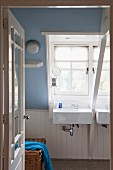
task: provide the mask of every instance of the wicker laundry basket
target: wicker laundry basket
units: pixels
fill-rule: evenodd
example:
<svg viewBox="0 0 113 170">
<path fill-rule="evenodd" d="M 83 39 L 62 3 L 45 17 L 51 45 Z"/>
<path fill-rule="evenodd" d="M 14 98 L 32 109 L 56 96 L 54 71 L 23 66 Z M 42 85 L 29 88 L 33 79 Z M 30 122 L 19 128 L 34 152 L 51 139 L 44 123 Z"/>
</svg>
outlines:
<svg viewBox="0 0 113 170">
<path fill-rule="evenodd" d="M 25 170 L 42 170 L 42 161 L 43 163 L 42 159 L 43 155 L 42 154 L 42 150 L 37 150 L 33 151 L 29 150 L 25 150 Z M 45 138 L 31 139 L 32 138 L 28 139 L 27 137 L 26 141 L 34 141 L 39 142 L 46 143 L 46 139 Z"/>
</svg>

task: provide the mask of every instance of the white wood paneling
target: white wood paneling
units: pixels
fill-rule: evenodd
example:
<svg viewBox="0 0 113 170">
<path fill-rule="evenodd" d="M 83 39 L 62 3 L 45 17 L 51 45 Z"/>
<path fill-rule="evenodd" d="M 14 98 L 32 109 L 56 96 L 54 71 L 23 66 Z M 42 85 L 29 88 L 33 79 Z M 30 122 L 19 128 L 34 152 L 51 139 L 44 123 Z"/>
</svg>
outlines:
<svg viewBox="0 0 113 170">
<path fill-rule="evenodd" d="M 76 128 L 76 134 L 77 148 L 76 149 L 77 153 L 77 157 L 78 159 L 82 158 L 82 144 L 83 142 L 82 139 L 83 141 L 82 136 L 82 126 L 81 124 L 77 130 Z"/>
<path fill-rule="evenodd" d="M 72 137 L 68 132 L 62 131 L 62 126 L 60 125 L 54 125 L 51 118 L 50 120 L 49 117 L 49 112 L 46 110 L 27 110 L 25 115 L 30 115 L 30 119 L 26 122 L 26 138 L 46 138 L 46 142 L 50 153 L 50 156 L 53 158 L 66 159 L 64 158 L 71 159 L 90 159 L 88 155 L 89 147 L 88 149 L 89 141 L 89 126 L 91 125 L 79 125 L 79 129 L 75 124 L 74 130 L 74 134 Z M 93 151 L 92 156 L 93 154 L 93 159 L 108 159 L 110 158 L 109 147 L 110 147 L 109 142 L 110 141 L 109 128 L 105 128 L 95 122 L 95 129 L 93 147 Z"/>
<path fill-rule="evenodd" d="M 36 120 L 37 115 L 39 115 L 39 113 L 38 111 L 36 115 L 35 111 L 28 111 L 27 114 L 28 115 L 30 116 L 30 119 L 26 120 L 26 130 L 27 128 L 26 132 L 26 136 L 32 138 L 38 137 L 36 135 L 36 131 L 39 131 L 40 128 L 39 126 L 39 129 L 37 129 L 38 119 Z"/>
<path fill-rule="evenodd" d="M 102 156 L 103 158 L 103 130 L 104 128 L 102 126 L 98 125 L 97 129 L 98 127 L 98 137 L 97 135 L 98 143 L 97 142 L 98 149 L 98 154 L 99 160 Z"/>
<path fill-rule="evenodd" d="M 93 142 L 94 140 L 93 145 L 93 158 L 95 159 L 99 159 L 98 154 L 98 146 L 97 148 L 98 144 L 98 139 L 97 141 L 98 133 L 98 126 L 99 125 L 95 124 L 95 129 L 94 138 Z"/>
<path fill-rule="evenodd" d="M 62 136 L 61 139 L 61 144 L 62 148 L 61 152 L 62 150 L 62 156 L 61 154 L 62 158 L 66 158 L 67 153 L 66 150 L 67 144 L 66 146 L 67 142 L 67 133 L 63 131 L 61 133 L 61 125 L 58 127 L 60 127 L 59 134 L 60 132 Z M 59 143 L 58 144 L 59 146 Z M 59 153 L 58 152 L 58 154 L 59 154 Z"/>
<path fill-rule="evenodd" d="M 82 148 L 82 155 L 84 159 L 87 159 L 88 151 L 88 144 L 89 146 L 88 137 L 88 126 L 87 125 L 83 125 L 82 130 L 83 141 Z M 90 126 L 90 125 L 89 124 L 89 126 Z"/>
<path fill-rule="evenodd" d="M 109 147 L 111 146 L 109 145 L 106 145 L 107 142 L 109 144 L 110 142 L 110 135 L 109 131 L 110 133 L 109 129 L 110 130 L 108 126 L 108 129 L 104 128 L 103 131 L 103 155 L 104 159 L 105 159 L 109 158 L 110 160 L 109 154 L 110 152 L 109 148 L 110 149 Z"/>
</svg>

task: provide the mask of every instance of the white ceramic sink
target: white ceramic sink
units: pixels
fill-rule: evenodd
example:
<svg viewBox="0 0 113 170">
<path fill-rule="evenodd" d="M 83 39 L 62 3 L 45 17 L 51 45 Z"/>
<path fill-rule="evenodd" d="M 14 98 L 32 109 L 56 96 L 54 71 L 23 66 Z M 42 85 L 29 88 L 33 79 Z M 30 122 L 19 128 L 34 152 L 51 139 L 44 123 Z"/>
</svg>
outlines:
<svg viewBox="0 0 113 170">
<path fill-rule="evenodd" d="M 56 109 L 53 109 L 53 123 L 56 124 L 91 124 L 92 122 L 92 111 L 89 109 L 83 109 L 67 108 L 61 108 Z"/>
<path fill-rule="evenodd" d="M 106 109 L 96 109 L 96 122 L 99 124 L 110 124 L 110 111 Z"/>
</svg>

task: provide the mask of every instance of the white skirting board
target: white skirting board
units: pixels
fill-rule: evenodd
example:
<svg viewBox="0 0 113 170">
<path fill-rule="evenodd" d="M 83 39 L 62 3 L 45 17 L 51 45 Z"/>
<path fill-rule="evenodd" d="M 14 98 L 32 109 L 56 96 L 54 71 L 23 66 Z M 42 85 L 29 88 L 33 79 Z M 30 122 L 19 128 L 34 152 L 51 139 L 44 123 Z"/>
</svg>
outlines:
<svg viewBox="0 0 113 170">
<path fill-rule="evenodd" d="M 26 110 L 26 115 L 30 115 L 30 119 L 26 121 L 26 138 L 38 138 L 42 137 L 46 138 L 48 149 L 50 153 L 51 158 L 62 159 L 89 159 L 88 153 L 89 151 L 89 125 L 79 125 L 79 129 L 75 124 L 74 131 L 74 135 L 72 136 L 67 132 L 62 131 L 61 126 L 62 125 L 54 125 L 52 119 L 49 119 L 49 114 L 48 110 Z M 93 148 L 93 159 L 110 159 L 110 146 L 109 141 L 110 143 L 109 126 L 105 128 L 95 122 L 95 128 Z"/>
</svg>

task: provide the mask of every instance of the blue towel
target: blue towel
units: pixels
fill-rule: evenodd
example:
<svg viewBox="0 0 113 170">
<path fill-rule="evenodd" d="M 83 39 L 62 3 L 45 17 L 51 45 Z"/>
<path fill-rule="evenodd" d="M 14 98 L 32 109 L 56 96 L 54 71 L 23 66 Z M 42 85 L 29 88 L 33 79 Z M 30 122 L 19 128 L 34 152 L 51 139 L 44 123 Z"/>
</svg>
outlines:
<svg viewBox="0 0 113 170">
<path fill-rule="evenodd" d="M 45 144 L 40 142 L 25 141 L 25 149 L 28 150 L 32 150 L 32 151 L 41 149 L 43 153 L 43 158 L 45 170 L 53 170 L 52 164 L 49 154 L 48 150 Z"/>
</svg>

